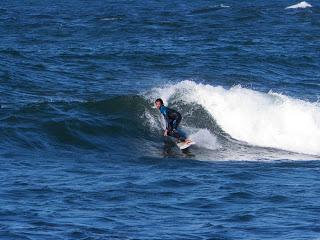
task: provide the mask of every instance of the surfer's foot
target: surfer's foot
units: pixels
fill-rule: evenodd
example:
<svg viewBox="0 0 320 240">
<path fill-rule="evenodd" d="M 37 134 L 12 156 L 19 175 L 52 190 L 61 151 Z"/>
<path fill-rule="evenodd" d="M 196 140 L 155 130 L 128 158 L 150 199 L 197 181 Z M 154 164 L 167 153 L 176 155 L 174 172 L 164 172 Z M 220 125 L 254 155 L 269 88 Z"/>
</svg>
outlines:
<svg viewBox="0 0 320 240">
<path fill-rule="evenodd" d="M 190 139 L 186 139 L 184 142 L 187 144 L 191 143 L 192 141 Z"/>
</svg>

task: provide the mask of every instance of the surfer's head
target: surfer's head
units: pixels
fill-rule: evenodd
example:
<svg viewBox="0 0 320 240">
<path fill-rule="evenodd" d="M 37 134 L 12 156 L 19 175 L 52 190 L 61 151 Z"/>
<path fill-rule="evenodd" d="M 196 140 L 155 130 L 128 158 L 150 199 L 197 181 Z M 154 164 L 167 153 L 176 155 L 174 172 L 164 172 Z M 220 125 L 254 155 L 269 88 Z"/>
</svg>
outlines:
<svg viewBox="0 0 320 240">
<path fill-rule="evenodd" d="M 159 98 L 155 100 L 155 106 L 158 108 L 156 109 L 160 109 L 160 108 L 163 104 L 163 100 L 160 98 Z"/>
</svg>

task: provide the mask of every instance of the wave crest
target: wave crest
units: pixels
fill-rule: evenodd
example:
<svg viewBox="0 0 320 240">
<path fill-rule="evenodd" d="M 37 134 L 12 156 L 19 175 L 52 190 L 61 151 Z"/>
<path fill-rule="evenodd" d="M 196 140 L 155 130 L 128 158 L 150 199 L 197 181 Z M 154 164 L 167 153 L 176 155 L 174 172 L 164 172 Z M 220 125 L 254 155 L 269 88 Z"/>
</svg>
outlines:
<svg viewBox="0 0 320 240">
<path fill-rule="evenodd" d="M 157 88 L 153 90 L 153 94 L 162 97 L 164 101 L 172 103 L 182 101 L 190 103 L 195 103 L 203 107 L 215 120 L 222 129 L 233 138 L 247 143 L 253 145 L 264 147 L 269 147 L 307 154 L 320 155 L 320 108 L 319 103 L 313 103 L 290 97 L 270 91 L 269 93 L 264 93 L 244 88 L 240 86 L 235 86 L 228 90 L 221 87 L 215 87 L 210 85 L 198 84 L 192 81 L 187 80 L 174 85 L 170 85 L 164 88 Z"/>
<path fill-rule="evenodd" d="M 294 9 L 303 8 L 301 9 L 312 7 L 312 5 L 305 1 L 303 1 L 301 2 L 297 4 L 296 4 L 286 7 L 286 9 Z"/>
</svg>

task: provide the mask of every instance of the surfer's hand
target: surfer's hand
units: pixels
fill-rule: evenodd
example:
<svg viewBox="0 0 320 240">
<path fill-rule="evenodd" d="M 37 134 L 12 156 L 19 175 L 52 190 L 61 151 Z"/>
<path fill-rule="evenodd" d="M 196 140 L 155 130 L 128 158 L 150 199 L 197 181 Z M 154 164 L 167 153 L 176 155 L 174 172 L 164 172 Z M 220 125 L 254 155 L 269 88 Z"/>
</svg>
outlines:
<svg viewBox="0 0 320 240">
<path fill-rule="evenodd" d="M 167 134 L 168 132 L 167 128 L 164 132 L 164 136 L 165 136 L 169 135 Z"/>
</svg>

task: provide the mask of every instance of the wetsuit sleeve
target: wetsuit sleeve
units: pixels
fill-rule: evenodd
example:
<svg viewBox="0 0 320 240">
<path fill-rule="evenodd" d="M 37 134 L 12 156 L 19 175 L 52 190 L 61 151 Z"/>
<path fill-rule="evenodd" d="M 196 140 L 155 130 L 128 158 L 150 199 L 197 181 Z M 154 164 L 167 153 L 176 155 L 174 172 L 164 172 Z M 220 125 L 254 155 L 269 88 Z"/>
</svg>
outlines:
<svg viewBox="0 0 320 240">
<path fill-rule="evenodd" d="M 165 115 L 164 116 L 166 124 L 166 128 L 168 131 L 169 127 L 169 118 L 167 114 Z"/>
<path fill-rule="evenodd" d="M 168 131 L 169 127 L 169 116 L 166 108 L 165 107 L 161 107 L 161 109 L 160 110 L 165 120 L 166 124 L 166 128 Z"/>
</svg>

